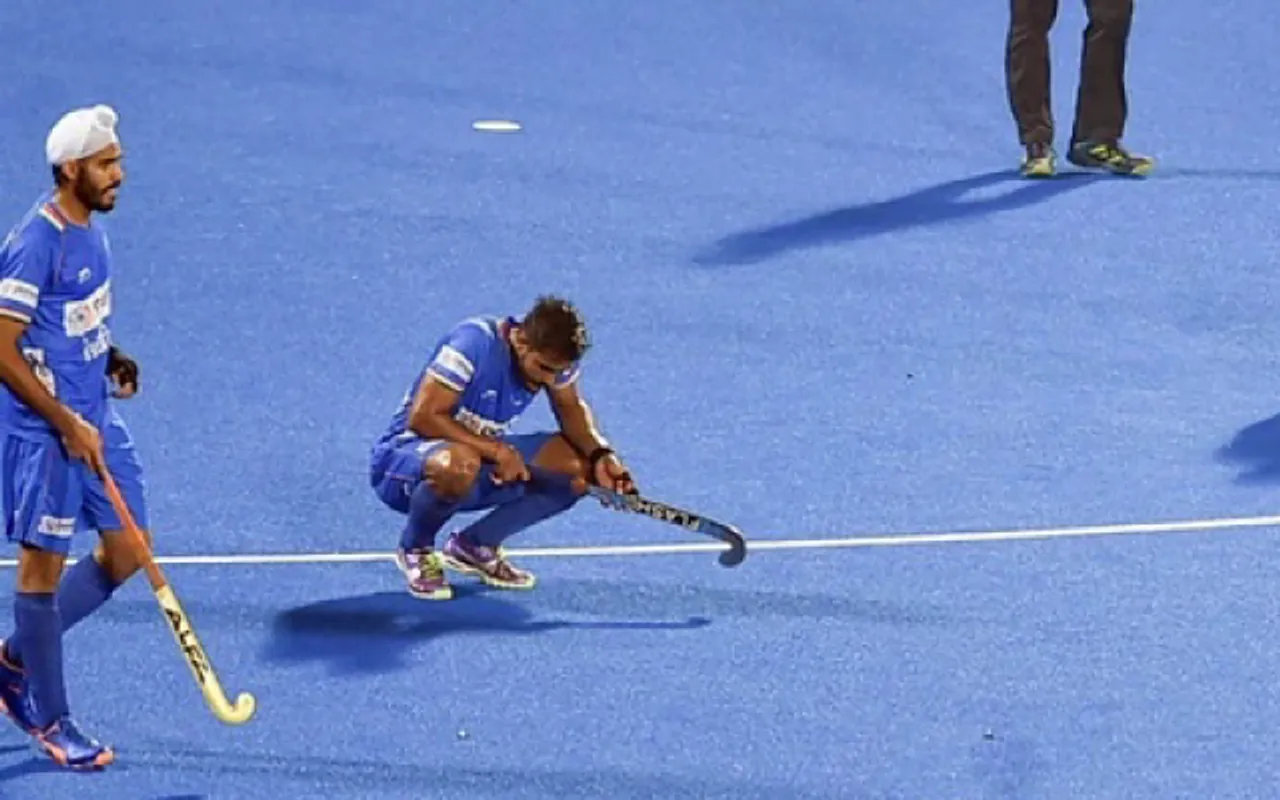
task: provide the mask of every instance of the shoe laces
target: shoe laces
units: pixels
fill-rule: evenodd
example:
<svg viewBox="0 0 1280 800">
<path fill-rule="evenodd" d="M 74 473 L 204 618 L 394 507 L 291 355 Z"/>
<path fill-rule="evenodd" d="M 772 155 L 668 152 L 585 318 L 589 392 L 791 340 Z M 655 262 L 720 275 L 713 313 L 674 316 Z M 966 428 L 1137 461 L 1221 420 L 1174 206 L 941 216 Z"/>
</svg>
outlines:
<svg viewBox="0 0 1280 800">
<path fill-rule="evenodd" d="M 422 550 L 420 551 L 412 551 L 407 554 L 407 559 L 422 577 L 437 577 L 443 573 L 443 567 L 439 559 L 433 551 Z"/>
<path fill-rule="evenodd" d="M 1129 161 L 1133 159 L 1130 153 L 1117 143 L 1104 142 L 1098 144 L 1091 148 L 1091 154 L 1098 158 L 1108 161 Z"/>
</svg>

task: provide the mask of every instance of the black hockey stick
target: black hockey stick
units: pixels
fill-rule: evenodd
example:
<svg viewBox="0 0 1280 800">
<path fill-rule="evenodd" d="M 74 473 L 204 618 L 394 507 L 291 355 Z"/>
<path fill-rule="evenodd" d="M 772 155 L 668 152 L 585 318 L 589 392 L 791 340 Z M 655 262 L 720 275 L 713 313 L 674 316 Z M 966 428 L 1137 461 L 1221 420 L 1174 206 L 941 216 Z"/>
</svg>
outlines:
<svg viewBox="0 0 1280 800">
<path fill-rule="evenodd" d="M 733 526 L 681 508 L 635 494 L 622 494 L 600 486 L 588 485 L 588 493 L 609 507 L 642 515 L 714 538 L 729 545 L 717 559 L 723 567 L 738 566 L 746 557 L 746 542 L 741 532 Z M 541 482 L 563 488 L 571 486 L 571 480 L 568 476 L 529 464 L 530 474 L 533 482 Z"/>
</svg>

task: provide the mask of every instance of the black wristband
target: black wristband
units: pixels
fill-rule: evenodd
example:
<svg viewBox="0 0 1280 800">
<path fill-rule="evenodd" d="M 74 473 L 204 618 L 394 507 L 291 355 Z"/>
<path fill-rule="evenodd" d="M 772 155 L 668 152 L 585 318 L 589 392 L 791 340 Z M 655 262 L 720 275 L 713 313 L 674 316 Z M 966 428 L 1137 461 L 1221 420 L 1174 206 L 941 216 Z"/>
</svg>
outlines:
<svg viewBox="0 0 1280 800">
<path fill-rule="evenodd" d="M 591 476 L 594 476 L 596 467 L 600 460 L 609 455 L 613 455 L 614 451 L 610 448 L 606 447 L 598 447 L 589 454 L 588 459 L 588 464 Z"/>
</svg>

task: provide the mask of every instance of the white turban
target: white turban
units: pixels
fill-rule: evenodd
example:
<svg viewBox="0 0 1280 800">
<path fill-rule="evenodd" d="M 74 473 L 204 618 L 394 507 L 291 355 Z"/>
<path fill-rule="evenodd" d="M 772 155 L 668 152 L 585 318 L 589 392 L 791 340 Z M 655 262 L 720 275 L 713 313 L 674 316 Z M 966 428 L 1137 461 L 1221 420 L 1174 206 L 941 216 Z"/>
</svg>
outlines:
<svg viewBox="0 0 1280 800">
<path fill-rule="evenodd" d="M 50 130 L 46 143 L 46 156 L 49 164 L 54 166 L 88 157 L 112 145 L 120 143 L 116 131 L 118 115 L 114 109 L 105 105 L 98 105 L 91 108 L 81 108 L 65 114 Z"/>
</svg>

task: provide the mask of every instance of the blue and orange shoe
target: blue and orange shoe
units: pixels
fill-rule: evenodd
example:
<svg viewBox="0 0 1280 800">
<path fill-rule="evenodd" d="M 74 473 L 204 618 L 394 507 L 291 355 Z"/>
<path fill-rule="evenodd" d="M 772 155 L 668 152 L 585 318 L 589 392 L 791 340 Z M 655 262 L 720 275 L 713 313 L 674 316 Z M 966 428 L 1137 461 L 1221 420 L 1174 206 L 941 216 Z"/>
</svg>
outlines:
<svg viewBox="0 0 1280 800">
<path fill-rule="evenodd" d="M 63 716 L 35 734 L 35 741 L 38 749 L 58 764 L 73 770 L 99 770 L 114 762 L 114 751 L 81 732 L 69 717 Z"/>
<path fill-rule="evenodd" d="M 5 647 L 5 642 L 0 639 L 0 709 L 20 730 L 30 735 L 35 735 L 39 729 L 34 720 L 35 716 L 31 693 L 27 684 L 25 671 L 9 660 Z"/>
</svg>

